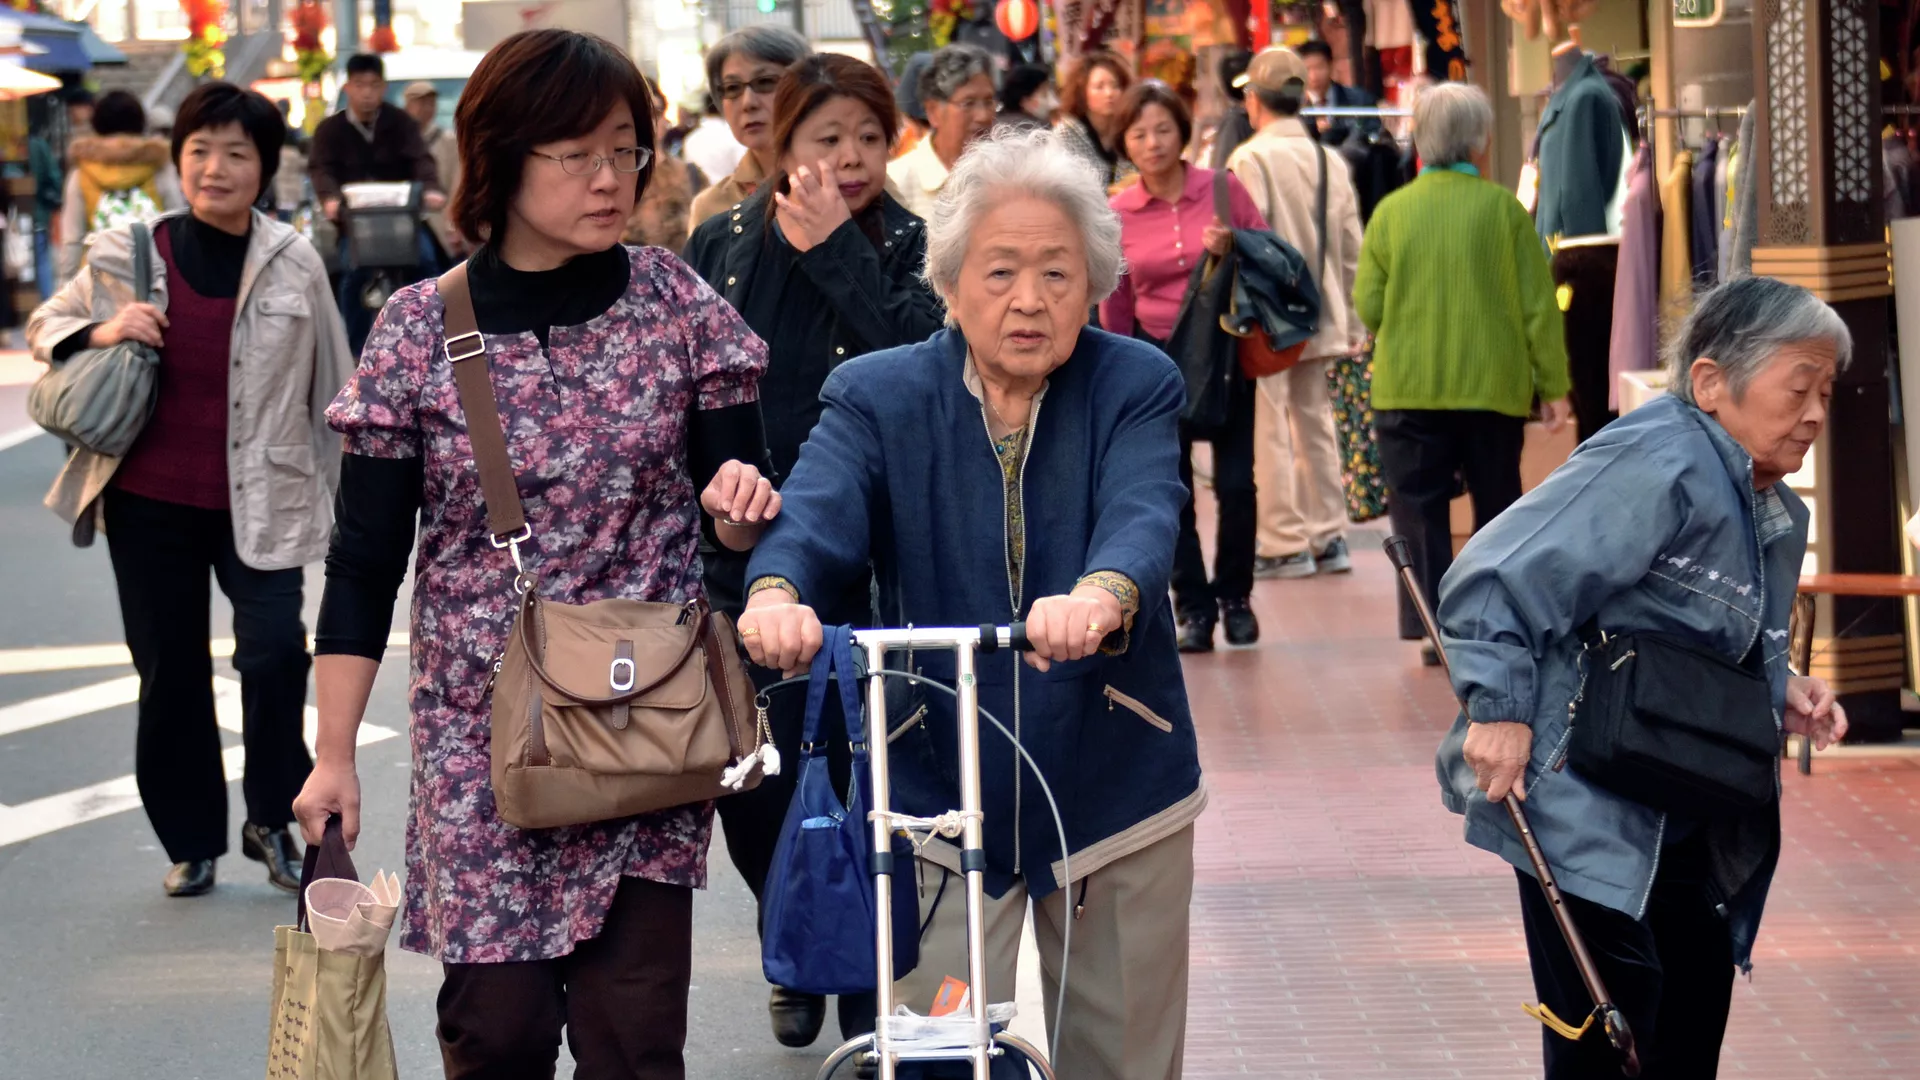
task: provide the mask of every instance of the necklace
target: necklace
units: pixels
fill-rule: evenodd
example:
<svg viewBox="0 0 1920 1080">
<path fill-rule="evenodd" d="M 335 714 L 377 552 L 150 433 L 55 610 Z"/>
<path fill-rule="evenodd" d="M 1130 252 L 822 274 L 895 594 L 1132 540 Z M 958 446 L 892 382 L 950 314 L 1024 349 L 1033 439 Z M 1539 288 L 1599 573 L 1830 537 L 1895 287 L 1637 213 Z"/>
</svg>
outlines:
<svg viewBox="0 0 1920 1080">
<path fill-rule="evenodd" d="M 1009 423 L 999 412 L 992 402 L 989 394 L 983 384 L 982 388 L 981 399 L 986 405 L 994 420 L 998 422 L 1008 436 L 1022 429 L 1025 425 L 1014 425 Z"/>
</svg>

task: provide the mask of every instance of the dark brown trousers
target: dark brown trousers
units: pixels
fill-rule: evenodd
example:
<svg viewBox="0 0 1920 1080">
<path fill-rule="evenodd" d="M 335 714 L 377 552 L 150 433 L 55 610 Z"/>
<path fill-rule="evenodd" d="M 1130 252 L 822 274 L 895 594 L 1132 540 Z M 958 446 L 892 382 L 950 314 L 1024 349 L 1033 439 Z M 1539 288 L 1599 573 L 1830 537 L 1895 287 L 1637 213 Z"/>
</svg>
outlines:
<svg viewBox="0 0 1920 1080">
<path fill-rule="evenodd" d="M 563 1027 L 579 1080 L 685 1080 L 684 1058 L 692 954 L 691 889 L 623 877 L 599 937 L 579 943 L 571 954 L 553 960 L 481 964 L 444 964 L 445 979 L 438 996 L 438 1036 L 447 1080 L 530 1080 L 554 1077 Z"/>
</svg>

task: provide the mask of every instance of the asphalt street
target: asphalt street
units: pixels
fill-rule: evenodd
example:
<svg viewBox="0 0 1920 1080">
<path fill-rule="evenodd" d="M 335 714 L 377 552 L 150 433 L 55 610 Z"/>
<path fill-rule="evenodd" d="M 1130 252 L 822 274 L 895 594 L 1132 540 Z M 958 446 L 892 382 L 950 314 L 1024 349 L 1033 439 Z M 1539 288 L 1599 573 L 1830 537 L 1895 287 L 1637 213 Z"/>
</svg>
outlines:
<svg viewBox="0 0 1920 1080">
<path fill-rule="evenodd" d="M 293 921 L 293 900 L 265 882 L 263 869 L 236 853 L 244 809 L 237 782 L 229 785 L 234 853 L 219 862 L 220 887 L 203 899 L 168 899 L 160 889 L 167 862 L 131 792 L 135 720 L 134 691 L 105 547 L 73 548 L 63 525 L 39 503 L 62 458 L 58 443 L 41 436 L 0 451 L 0 1078 L 71 1080 L 141 1076 L 177 1080 L 235 1080 L 260 1076 L 264 1066 L 275 925 Z M 696 954 L 687 1057 L 689 1078 L 789 1080 L 812 1077 L 836 1034 L 831 1028 L 809 1052 L 781 1048 L 769 1033 L 750 895 L 727 860 L 716 828 L 709 888 L 696 898 Z M 402 872 L 402 830 L 410 766 L 404 737 L 363 744 L 358 758 L 365 800 L 364 830 L 354 856 L 364 878 L 380 867 Z M 433 1033 L 437 964 L 394 947 L 388 952 L 389 1010 L 402 1077 L 432 1078 L 441 1072 Z M 367 720 L 397 734 L 405 733 L 406 652 L 392 648 L 376 685 Z M 23 425 L 19 387 L 0 387 L 0 440 Z M 213 637 L 229 637 L 230 612 L 214 590 Z M 320 572 L 308 569 L 307 625 L 318 607 Z M 404 598 L 394 629 L 406 630 Z M 223 730 L 225 744 L 238 746 L 238 734 Z M 234 677 L 223 659 L 215 677 Z M 563 1051 L 560 1076 L 573 1075 Z"/>
</svg>

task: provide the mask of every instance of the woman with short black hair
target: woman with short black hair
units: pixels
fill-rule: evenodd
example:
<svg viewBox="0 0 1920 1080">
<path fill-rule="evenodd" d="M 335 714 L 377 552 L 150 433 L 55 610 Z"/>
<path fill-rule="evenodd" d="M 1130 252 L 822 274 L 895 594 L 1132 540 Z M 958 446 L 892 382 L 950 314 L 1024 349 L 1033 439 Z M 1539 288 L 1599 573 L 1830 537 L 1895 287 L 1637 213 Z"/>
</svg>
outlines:
<svg viewBox="0 0 1920 1080">
<path fill-rule="evenodd" d="M 869 64 L 845 56 L 823 52 L 790 67 L 773 95 L 771 147 L 780 177 L 738 207 L 697 227 L 686 256 L 695 269 L 736 308 L 770 348 L 764 399 L 772 462 L 780 476 L 790 472 L 823 407 L 819 393 L 831 370 L 861 354 L 921 342 L 941 328 L 942 306 L 921 278 L 925 249 L 925 225 L 885 191 L 887 150 L 895 136 L 893 98 L 885 77 Z M 761 896 L 798 771 L 768 778 L 757 790 L 730 798 L 720 806 L 730 857 L 756 896 Z M 775 1037 L 790 1047 L 811 1045 L 825 1022 L 825 998 L 774 986 L 769 1007 Z M 715 551 L 706 557 L 707 586 L 716 606 L 738 616 L 746 588 L 747 553 Z M 773 739 L 787 760 L 798 760 L 804 696 L 775 695 L 769 713 Z M 835 624 L 873 625 L 868 583 L 864 578 L 822 602 L 823 613 Z M 838 1007 L 843 1035 L 872 1029 L 872 998 L 841 997 Z M 843 741 L 830 747 L 830 765 L 844 778 L 851 755 Z M 777 681 L 780 673 L 756 668 L 752 675 L 763 684 Z"/>
<path fill-rule="evenodd" d="M 664 249 L 623 247 L 619 237 L 650 178 L 653 114 L 646 82 L 622 50 L 595 36 L 550 28 L 513 35 L 486 54 L 463 91 L 456 119 L 463 177 L 450 214 L 460 232 L 482 244 L 465 266 L 469 290 L 532 541 L 514 558 L 495 547 L 446 350 L 445 305 L 435 279 L 397 291 L 378 318 L 356 371 L 327 414 L 346 442 L 339 512 L 317 632 L 318 764 L 295 808 L 311 842 L 335 812 L 350 843 L 360 830 L 354 739 L 387 642 L 396 594 L 418 531 L 413 603 L 411 723 L 413 758 L 402 947 L 443 962 L 437 1033 L 448 1077 L 552 1077 L 563 1029 L 582 1076 L 681 1079 L 692 947 L 692 890 L 705 884 L 711 802 L 556 829 L 518 829 L 500 818 L 491 778 L 490 677 L 513 623 L 520 558 L 545 599 L 568 605 L 613 598 L 684 604 L 703 599 L 699 545 L 705 511 L 720 545 L 750 548 L 779 502 L 757 464 L 765 455 L 756 398 L 766 347 L 693 272 Z"/>
<path fill-rule="evenodd" d="M 76 525 L 76 541 L 90 544 L 96 523 L 105 525 L 129 648 L 141 683 L 135 771 L 145 808 L 173 865 L 164 881 L 169 896 L 197 896 L 214 887 L 214 860 L 227 850 L 227 791 L 210 674 L 209 576 L 216 578 L 233 606 L 246 761 L 242 854 L 266 863 L 270 882 L 290 892 L 298 887 L 301 853 L 289 835 L 293 799 L 312 766 L 302 736 L 310 661 L 302 618 L 303 568 L 324 552 L 340 450 L 321 413 L 353 367 L 320 257 L 289 227 L 252 208 L 273 180 L 285 129 L 273 104 L 257 93 L 219 81 L 197 87 L 180 106 L 170 147 L 191 212 L 162 216 L 152 226 L 152 302 L 135 302 L 133 227 L 122 225 L 94 236 L 86 269 L 34 313 L 27 330 L 36 357 L 59 365 L 81 350 L 137 340 L 160 351 L 157 401 L 152 417 L 124 458 L 78 450 L 56 482 L 48 504 Z"/>
</svg>

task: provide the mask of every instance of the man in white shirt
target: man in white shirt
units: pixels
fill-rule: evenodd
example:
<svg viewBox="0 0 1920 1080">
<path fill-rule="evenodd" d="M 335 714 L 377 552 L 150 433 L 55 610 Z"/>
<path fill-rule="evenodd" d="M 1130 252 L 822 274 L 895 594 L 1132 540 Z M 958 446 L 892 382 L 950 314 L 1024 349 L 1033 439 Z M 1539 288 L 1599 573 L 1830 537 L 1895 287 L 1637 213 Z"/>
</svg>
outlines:
<svg viewBox="0 0 1920 1080">
<path fill-rule="evenodd" d="M 929 122 L 930 133 L 909 152 L 888 165 L 888 177 L 896 197 L 912 214 L 928 220 L 951 168 L 968 144 L 992 131 L 997 118 L 995 70 L 991 57 L 983 50 L 970 45 L 950 45 L 936 52 L 918 77 L 917 92 Z"/>
<path fill-rule="evenodd" d="M 1327 371 L 1330 359 L 1355 353 L 1364 345 L 1364 331 L 1350 304 L 1362 237 L 1357 194 L 1344 157 L 1323 149 L 1298 116 L 1305 94 L 1306 63 L 1290 49 L 1274 47 L 1257 54 L 1244 75 L 1247 110 L 1256 134 L 1233 153 L 1227 165 L 1247 189 L 1275 234 L 1307 258 L 1322 298 L 1318 332 L 1292 369 L 1260 380 L 1255 401 L 1255 475 L 1259 493 L 1256 576 L 1292 578 L 1350 570 L 1344 488 Z M 1324 221 L 1319 198 L 1324 175 Z"/>
</svg>

